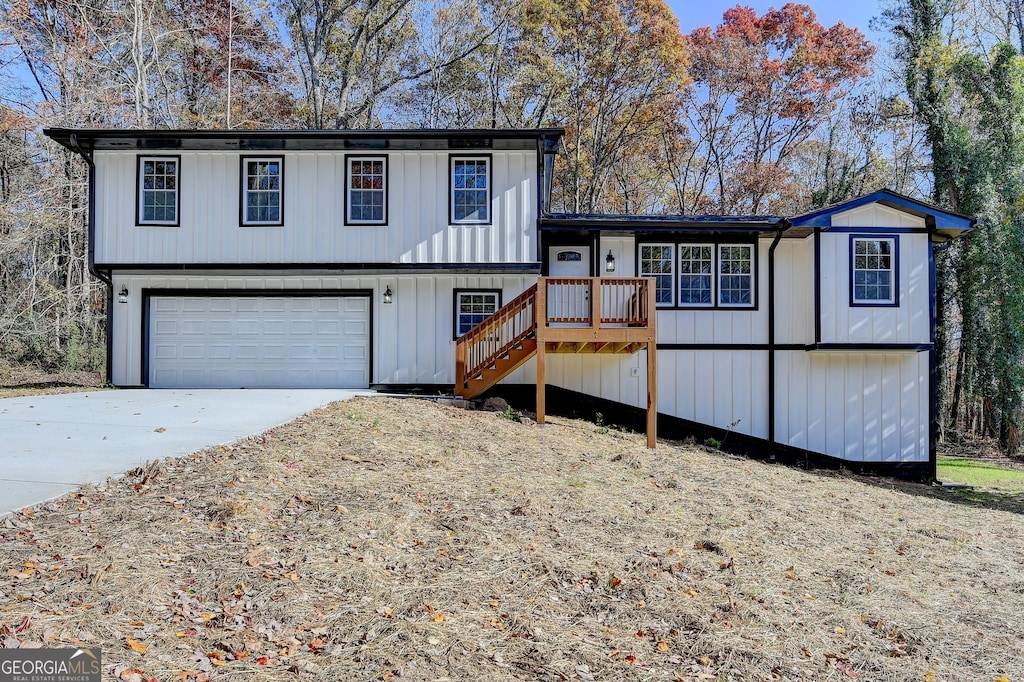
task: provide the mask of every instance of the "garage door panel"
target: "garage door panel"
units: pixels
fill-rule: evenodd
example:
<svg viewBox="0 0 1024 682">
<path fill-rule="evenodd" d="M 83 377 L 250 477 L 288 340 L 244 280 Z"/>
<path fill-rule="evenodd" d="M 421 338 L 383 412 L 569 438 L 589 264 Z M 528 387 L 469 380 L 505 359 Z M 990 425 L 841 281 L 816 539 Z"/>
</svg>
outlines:
<svg viewBox="0 0 1024 682">
<path fill-rule="evenodd" d="M 366 387 L 369 382 L 369 301 L 367 296 L 199 296 L 154 296 L 150 298 L 149 381 L 152 387 Z"/>
</svg>

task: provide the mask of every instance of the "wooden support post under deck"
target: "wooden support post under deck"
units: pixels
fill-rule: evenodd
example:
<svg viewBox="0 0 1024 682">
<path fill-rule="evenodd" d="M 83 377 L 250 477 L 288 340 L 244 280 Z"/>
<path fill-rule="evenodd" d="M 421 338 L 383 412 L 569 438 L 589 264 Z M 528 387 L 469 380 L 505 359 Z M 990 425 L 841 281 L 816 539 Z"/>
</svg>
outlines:
<svg viewBox="0 0 1024 682">
<path fill-rule="evenodd" d="M 652 286 L 647 289 L 646 304 L 646 313 L 650 335 L 646 348 L 647 362 L 647 412 L 646 417 L 647 447 L 655 450 L 657 442 L 657 382 L 656 339 L 656 316 L 657 312 L 655 303 L 656 289 Z"/>
<path fill-rule="evenodd" d="M 537 347 L 536 356 L 536 424 L 543 424 L 545 419 L 545 364 L 546 344 L 544 331 L 546 330 L 547 320 L 546 285 L 544 278 L 540 278 L 537 285 L 534 306 L 534 326 L 536 330 Z"/>
<path fill-rule="evenodd" d="M 647 364 L 647 402 L 646 423 L 647 447 L 655 450 L 657 443 L 657 384 L 656 345 L 653 341 L 648 343 L 646 348 Z"/>
<path fill-rule="evenodd" d="M 536 358 L 537 377 L 536 378 L 536 423 L 541 424 L 545 423 L 545 392 L 546 394 L 545 360 L 546 352 L 544 343 L 539 343 L 537 347 Z"/>
<path fill-rule="evenodd" d="M 465 345 L 460 343 L 456 345 L 456 379 L 457 383 L 455 389 L 455 395 L 462 395 L 465 387 L 465 377 L 467 357 L 467 350 Z"/>
</svg>

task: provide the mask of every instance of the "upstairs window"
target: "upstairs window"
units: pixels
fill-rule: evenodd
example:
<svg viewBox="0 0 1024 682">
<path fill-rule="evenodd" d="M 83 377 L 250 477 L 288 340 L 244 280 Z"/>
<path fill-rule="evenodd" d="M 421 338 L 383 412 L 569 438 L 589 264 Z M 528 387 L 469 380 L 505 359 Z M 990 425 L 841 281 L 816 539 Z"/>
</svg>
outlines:
<svg viewBox="0 0 1024 682">
<path fill-rule="evenodd" d="M 384 225 L 387 221 L 387 157 L 346 157 L 346 225 Z"/>
<path fill-rule="evenodd" d="M 283 225 L 283 159 L 279 157 L 260 158 L 246 157 L 242 159 L 242 204 L 241 209 L 242 225 L 263 225 L 278 226 Z"/>
<path fill-rule="evenodd" d="M 490 204 L 490 157 L 451 157 L 451 172 L 450 219 L 451 223 L 472 224 L 487 224 L 491 223 Z"/>
<path fill-rule="evenodd" d="M 856 237 L 851 238 L 852 273 L 851 305 L 882 306 L 898 304 L 896 286 L 896 237 Z"/>
<path fill-rule="evenodd" d="M 455 292 L 455 337 L 460 337 L 495 313 L 500 308 L 500 291 L 494 290 L 466 290 Z"/>
<path fill-rule="evenodd" d="M 139 157 L 138 180 L 137 225 L 156 225 L 177 226 L 179 222 L 179 157 Z"/>
</svg>

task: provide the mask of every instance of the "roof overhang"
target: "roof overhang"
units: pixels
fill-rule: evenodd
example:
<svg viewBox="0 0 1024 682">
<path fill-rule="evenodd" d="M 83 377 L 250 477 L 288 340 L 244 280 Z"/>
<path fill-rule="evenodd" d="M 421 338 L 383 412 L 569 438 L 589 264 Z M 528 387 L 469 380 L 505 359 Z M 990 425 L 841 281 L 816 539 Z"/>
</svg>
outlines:
<svg viewBox="0 0 1024 682">
<path fill-rule="evenodd" d="M 834 215 L 855 209 L 872 203 L 876 203 L 924 219 L 926 227 L 933 235 L 934 241 L 944 241 L 958 237 L 975 227 L 977 221 L 970 217 L 943 209 L 932 204 L 914 199 L 887 189 L 883 189 L 857 198 L 812 211 L 790 219 L 791 223 L 798 228 L 820 228 L 827 229 L 832 226 L 832 219 Z"/>
<path fill-rule="evenodd" d="M 318 130 L 186 130 L 90 129 L 46 128 L 43 133 L 66 147 L 75 151 L 200 150 L 280 151 L 301 150 L 350 150 L 356 153 L 378 150 L 461 150 L 466 152 L 496 150 L 535 150 L 551 147 L 565 132 L 560 128 L 514 129 L 490 129 Z"/>
<path fill-rule="evenodd" d="M 552 214 L 541 219 L 541 229 L 549 231 L 573 231 L 578 232 L 597 231 L 607 233 L 688 233 L 696 235 L 734 235 L 738 236 L 761 235 L 774 235 L 781 229 L 787 230 L 786 236 L 793 237 L 806 236 L 809 231 L 802 235 L 793 233 L 786 218 L 777 216 L 706 216 L 684 215 L 613 215 L 591 214 Z"/>
</svg>

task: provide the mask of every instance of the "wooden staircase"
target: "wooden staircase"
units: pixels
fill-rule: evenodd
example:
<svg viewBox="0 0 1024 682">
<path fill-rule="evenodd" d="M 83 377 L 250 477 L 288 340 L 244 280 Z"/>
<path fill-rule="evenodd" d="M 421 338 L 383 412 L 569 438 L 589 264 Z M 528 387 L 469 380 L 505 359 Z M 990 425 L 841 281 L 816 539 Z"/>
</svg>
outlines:
<svg viewBox="0 0 1024 682">
<path fill-rule="evenodd" d="M 537 356 L 537 423 L 544 423 L 545 356 L 549 353 L 632 353 L 647 349 L 647 422 L 648 446 L 654 448 L 656 407 L 655 311 L 650 278 L 540 278 L 538 282 L 458 339 L 456 346 L 456 395 L 469 399 L 480 395 L 533 357 Z"/>
<path fill-rule="evenodd" d="M 456 346 L 456 395 L 468 399 L 478 396 L 534 356 L 537 350 L 536 331 L 536 301 L 537 285 L 535 284 L 458 339 Z"/>
</svg>

